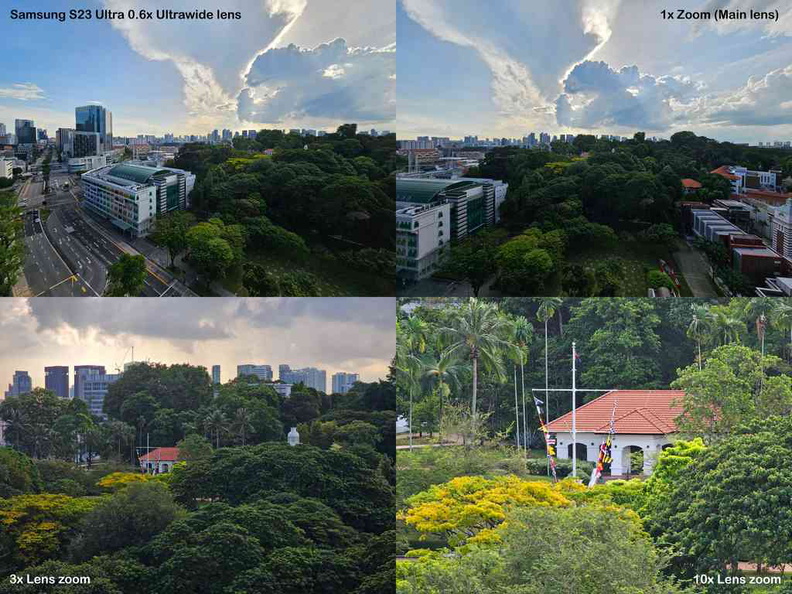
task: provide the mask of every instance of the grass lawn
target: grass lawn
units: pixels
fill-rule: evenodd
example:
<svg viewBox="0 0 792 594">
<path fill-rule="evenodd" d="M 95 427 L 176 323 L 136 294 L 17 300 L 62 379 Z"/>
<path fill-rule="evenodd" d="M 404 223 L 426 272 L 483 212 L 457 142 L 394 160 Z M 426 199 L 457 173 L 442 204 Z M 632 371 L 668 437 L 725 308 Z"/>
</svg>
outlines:
<svg viewBox="0 0 792 594">
<path fill-rule="evenodd" d="M 659 266 L 659 260 L 662 259 L 677 267 L 670 250 L 662 246 L 638 242 L 619 242 L 615 248 L 609 249 L 594 249 L 570 254 L 569 259 L 570 263 L 580 264 L 589 269 L 593 269 L 598 262 L 608 258 L 616 258 L 622 261 L 626 271 L 623 292 L 623 296 L 646 297 L 649 289 L 646 280 L 646 271 L 651 270 L 657 270 Z M 682 297 L 689 297 L 693 294 L 680 274 L 681 292 Z"/>
</svg>

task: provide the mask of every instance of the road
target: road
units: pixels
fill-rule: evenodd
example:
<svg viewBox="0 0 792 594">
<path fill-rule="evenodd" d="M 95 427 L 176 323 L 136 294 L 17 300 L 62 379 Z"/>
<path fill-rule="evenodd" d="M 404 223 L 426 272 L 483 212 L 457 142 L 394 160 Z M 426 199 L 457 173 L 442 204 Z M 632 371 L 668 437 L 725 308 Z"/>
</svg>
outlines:
<svg viewBox="0 0 792 594">
<path fill-rule="evenodd" d="M 125 239 L 86 212 L 81 206 L 79 188 L 75 191 L 76 177 L 72 177 L 59 166 L 53 163 L 50 178 L 50 193 L 43 194 L 44 182 L 36 175 L 21 187 L 19 203 L 25 210 L 25 237 L 28 253 L 23 271 L 24 279 L 15 289 L 15 294 L 29 296 L 95 296 L 104 294 L 107 287 L 108 268 L 125 253 L 136 255 L 140 254 Z M 158 264 L 147 258 L 147 274 L 141 296 L 155 297 L 166 296 L 195 296 L 192 292 Z"/>
<path fill-rule="evenodd" d="M 710 277 L 709 272 L 710 267 L 703 255 L 685 242 L 678 242 L 679 250 L 674 252 L 673 256 L 679 268 L 679 272 L 683 275 L 694 297 L 718 297 L 719 295 Z"/>
</svg>

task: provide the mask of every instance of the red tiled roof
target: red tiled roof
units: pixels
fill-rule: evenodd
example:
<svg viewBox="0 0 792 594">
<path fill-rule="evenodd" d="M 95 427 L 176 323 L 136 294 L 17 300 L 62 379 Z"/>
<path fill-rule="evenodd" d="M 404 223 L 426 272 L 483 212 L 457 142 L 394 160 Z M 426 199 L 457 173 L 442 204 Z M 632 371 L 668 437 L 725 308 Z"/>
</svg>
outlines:
<svg viewBox="0 0 792 594">
<path fill-rule="evenodd" d="M 147 454 L 140 456 L 140 461 L 176 461 L 179 457 L 179 448 L 175 447 L 163 447 L 152 450 Z"/>
<path fill-rule="evenodd" d="M 711 171 L 710 173 L 720 175 L 727 179 L 734 180 L 738 180 L 739 176 L 732 174 L 729 170 L 728 166 L 725 165 Z"/>
<path fill-rule="evenodd" d="M 684 411 L 679 403 L 671 404 L 676 400 L 680 400 L 684 393 L 678 390 L 615 390 L 577 408 L 576 415 L 577 432 L 608 433 L 610 421 L 616 401 L 614 423 L 616 432 L 622 434 L 668 434 L 676 431 L 675 419 Z M 552 432 L 570 432 L 572 412 L 570 412 L 547 424 L 548 430 Z"/>
<path fill-rule="evenodd" d="M 697 189 L 702 187 L 701 183 L 693 179 L 687 178 L 685 178 L 681 180 L 681 181 L 684 187 L 693 189 Z"/>
</svg>

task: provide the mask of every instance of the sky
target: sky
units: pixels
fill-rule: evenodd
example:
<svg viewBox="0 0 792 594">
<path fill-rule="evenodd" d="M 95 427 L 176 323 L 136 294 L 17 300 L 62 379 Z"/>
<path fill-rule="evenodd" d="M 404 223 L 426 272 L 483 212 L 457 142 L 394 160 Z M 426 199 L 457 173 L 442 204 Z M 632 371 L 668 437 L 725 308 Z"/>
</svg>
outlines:
<svg viewBox="0 0 792 594">
<path fill-rule="evenodd" d="M 110 374 L 132 359 L 131 346 L 137 361 L 202 365 L 208 369 L 220 363 L 223 383 L 236 377 L 236 364 L 248 363 L 270 364 L 277 378 L 277 365 L 285 363 L 297 368 L 312 366 L 327 370 L 328 390 L 332 374 L 339 371 L 359 372 L 363 381 L 385 380 L 395 349 L 395 301 L 387 298 L 254 298 L 146 299 L 74 298 L 38 299 L 5 298 L 0 313 L 0 393 L 1 397 L 16 370 L 28 370 L 36 387 L 44 387 L 44 366 L 92 364 L 105 366 Z"/>
<path fill-rule="evenodd" d="M 460 137 L 473 134 L 482 137 L 521 137 L 529 132 L 609 134 L 628 136 L 639 130 L 665 139 L 678 130 L 687 130 L 723 141 L 748 142 L 792 140 L 792 3 L 779 0 L 680 0 L 672 5 L 650 0 L 503 0 L 485 5 L 475 0 L 397 0 L 398 138 L 408 139 L 421 135 Z M 660 12 L 667 8 L 703 11 L 716 9 L 778 11 L 779 21 L 665 20 Z"/>
<path fill-rule="evenodd" d="M 6 66 L 0 69 L 0 120 L 12 133 L 15 119 L 31 119 L 53 137 L 58 127 L 74 127 L 74 107 L 98 101 L 113 112 L 114 136 L 133 136 L 139 134 L 205 134 L 213 129 L 310 128 L 334 130 L 341 123 L 356 122 L 365 128 L 393 129 L 395 118 L 395 7 L 392 0 L 168 0 L 85 0 L 75 6 L 58 0 L 7 0 L 0 11 L 0 55 L 6 56 Z M 119 10 L 164 8 L 183 11 L 207 9 L 242 12 L 241 20 L 182 21 L 104 20 L 11 20 L 10 10 L 47 12 L 82 8 Z"/>
</svg>

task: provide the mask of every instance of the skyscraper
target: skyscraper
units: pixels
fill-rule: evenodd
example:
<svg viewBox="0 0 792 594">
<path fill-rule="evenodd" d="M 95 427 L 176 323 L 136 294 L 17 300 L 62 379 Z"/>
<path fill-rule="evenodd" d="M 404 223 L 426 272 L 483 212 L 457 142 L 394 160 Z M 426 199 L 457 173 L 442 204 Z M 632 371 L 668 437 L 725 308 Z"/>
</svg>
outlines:
<svg viewBox="0 0 792 594">
<path fill-rule="evenodd" d="M 51 366 L 45 368 L 45 388 L 51 391 L 57 396 L 65 399 L 69 398 L 69 366 Z"/>
<path fill-rule="evenodd" d="M 4 123 L 0 123 L 0 136 L 5 136 L 7 132 L 6 131 L 6 127 Z"/>
<path fill-rule="evenodd" d="M 293 370 L 287 365 L 279 365 L 279 379 L 285 383 L 294 384 L 302 383 L 306 386 L 322 392 L 326 392 L 326 371 L 311 367 Z"/>
<path fill-rule="evenodd" d="M 237 377 L 249 375 L 254 375 L 263 381 L 272 381 L 273 377 L 272 369 L 270 365 L 246 364 L 237 365 Z"/>
<path fill-rule="evenodd" d="M 332 392 L 342 394 L 346 393 L 351 389 L 355 382 L 359 381 L 359 374 L 355 373 L 338 372 L 332 375 Z"/>
<path fill-rule="evenodd" d="M 221 365 L 212 365 L 212 384 L 218 384 L 222 383 L 221 380 Z"/>
<path fill-rule="evenodd" d="M 34 122 L 35 121 L 22 119 L 15 119 L 15 131 L 17 138 L 17 144 L 36 144 L 36 130 Z"/>
<path fill-rule="evenodd" d="M 76 124 L 75 128 L 77 132 L 86 132 L 99 134 L 99 145 L 97 154 L 102 154 L 112 149 L 112 113 L 103 106 L 99 105 L 88 105 L 75 108 L 75 114 Z"/>
<path fill-rule="evenodd" d="M 13 377 L 12 382 L 5 393 L 5 397 L 16 396 L 32 391 L 32 380 L 27 371 L 15 371 Z"/>
<path fill-rule="evenodd" d="M 92 415 L 103 418 L 107 418 L 103 410 L 103 404 L 110 385 L 120 378 L 120 374 L 107 374 L 104 366 L 85 365 L 87 366 L 74 366 L 74 398 L 78 398 L 86 402 Z"/>
</svg>

